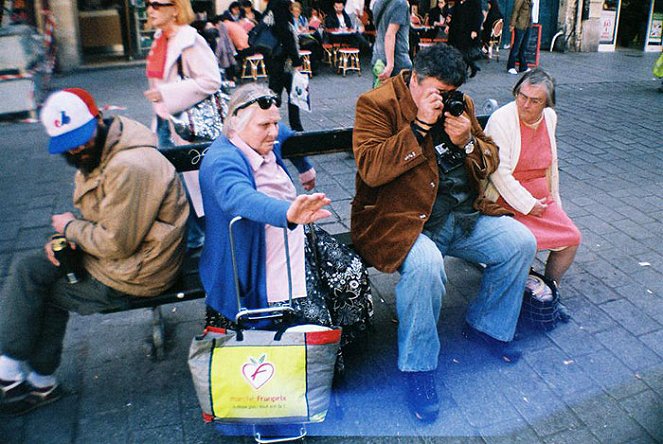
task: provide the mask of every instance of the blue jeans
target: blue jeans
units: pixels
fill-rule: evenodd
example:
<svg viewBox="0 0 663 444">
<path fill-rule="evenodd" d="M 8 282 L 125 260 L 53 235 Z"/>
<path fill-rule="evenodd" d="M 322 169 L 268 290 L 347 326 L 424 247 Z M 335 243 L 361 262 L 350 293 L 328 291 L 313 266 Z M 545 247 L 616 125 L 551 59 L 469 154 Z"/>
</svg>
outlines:
<svg viewBox="0 0 663 444">
<path fill-rule="evenodd" d="M 522 30 L 515 28 L 514 41 L 509 54 L 507 65 L 507 69 L 515 68 L 516 58 L 518 59 L 519 65 L 519 71 L 523 71 L 527 70 L 527 62 L 525 53 L 531 27 L 526 28 L 528 29 Z"/>
<path fill-rule="evenodd" d="M 467 236 L 451 214 L 441 230 L 421 233 L 399 269 L 401 277 L 396 287 L 396 307 L 399 319 L 398 330 L 398 345 L 399 349 L 398 368 L 402 371 L 429 371 L 437 368 L 440 344 L 437 328 L 447 280 L 444 268 L 443 256 L 448 255 L 458 257 L 473 263 L 486 263 L 478 295 L 468 306 L 466 320 L 472 327 L 502 341 L 509 341 L 513 339 L 522 301 L 525 282 L 536 251 L 536 239 L 525 226 L 510 217 L 480 216 L 472 232 Z"/>
</svg>

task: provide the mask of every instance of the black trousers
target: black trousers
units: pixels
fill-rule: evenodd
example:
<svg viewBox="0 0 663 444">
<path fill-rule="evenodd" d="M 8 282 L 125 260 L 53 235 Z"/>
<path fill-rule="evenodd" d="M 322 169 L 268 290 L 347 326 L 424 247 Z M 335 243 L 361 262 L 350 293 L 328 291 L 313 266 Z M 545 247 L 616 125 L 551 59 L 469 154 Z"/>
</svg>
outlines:
<svg viewBox="0 0 663 444">
<path fill-rule="evenodd" d="M 292 73 L 284 71 L 286 59 L 285 57 L 270 57 L 265 59 L 266 67 L 268 74 L 268 85 L 271 90 L 275 92 L 278 97 L 281 97 L 284 89 L 286 90 L 288 107 L 288 118 L 290 128 L 296 131 L 304 131 L 301 121 L 299 107 L 290 103 L 289 96 L 292 84 Z"/>
</svg>

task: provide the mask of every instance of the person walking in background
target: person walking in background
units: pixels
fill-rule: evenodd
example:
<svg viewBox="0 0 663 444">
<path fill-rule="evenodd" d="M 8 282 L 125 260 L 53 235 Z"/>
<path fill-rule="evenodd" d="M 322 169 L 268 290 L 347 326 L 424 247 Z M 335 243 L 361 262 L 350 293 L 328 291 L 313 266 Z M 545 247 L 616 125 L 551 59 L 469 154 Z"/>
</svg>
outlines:
<svg viewBox="0 0 663 444">
<path fill-rule="evenodd" d="M 458 0 L 454 7 L 453 17 L 450 22 L 449 28 L 448 43 L 458 49 L 463 55 L 465 61 L 470 71 L 470 78 L 474 77 L 480 69 L 476 63 L 477 57 L 481 55 L 481 43 L 479 38 L 483 17 L 480 0 Z"/>
<path fill-rule="evenodd" d="M 499 147 L 500 166 L 490 177 L 490 184 L 486 193 L 488 197 L 513 213 L 515 218 L 529 228 L 536 237 L 538 250 L 550 250 L 545 269 L 545 276 L 559 284 L 563 276 L 574 260 L 581 238 L 579 230 L 563 210 L 559 190 L 559 176 L 556 137 L 555 89 L 554 80 L 543 69 L 537 68 L 525 74 L 512 89 L 515 100 L 494 112 L 488 121 L 485 131 Z"/>
<path fill-rule="evenodd" d="M 364 10 L 365 0 L 347 0 L 345 7 L 345 11 L 350 18 L 352 25 L 351 27 L 356 29 L 360 32 L 364 32 L 363 25 L 361 18 L 363 16 Z"/>
<path fill-rule="evenodd" d="M 403 71 L 380 87 L 363 94 L 358 100 L 353 135 L 353 151 L 357 166 L 356 191 L 351 210 L 351 233 L 354 247 L 368 263 L 384 273 L 400 272 L 400 279 L 396 287 L 396 308 L 398 316 L 398 366 L 407 384 L 409 406 L 416 418 L 424 422 L 433 422 L 440 410 L 435 381 L 440 349 L 438 322 L 446 289 L 445 256 L 455 256 L 471 262 L 486 264 L 477 296 L 468 306 L 463 334 L 469 340 L 478 343 L 503 362 L 515 363 L 522 353 L 511 342 L 514 337 L 529 269 L 535 254 L 535 239 L 526 227 L 507 215 L 507 211 L 484 197 L 485 184 L 498 165 L 498 148 L 483 132 L 476 118 L 472 100 L 466 95 L 461 95 L 464 107 L 462 114 L 455 116 L 446 109 L 445 98 L 459 94 L 457 90 L 465 81 L 467 68 L 459 51 L 447 44 L 439 44 L 417 52 L 413 71 Z"/>
<path fill-rule="evenodd" d="M 513 43 L 510 50 L 507 65 L 507 72 L 516 76 L 519 72 L 515 70 L 516 60 L 518 60 L 520 73 L 528 71 L 526 56 L 526 48 L 529 37 L 532 20 L 532 0 L 515 0 L 509 25 L 509 29 L 510 33 L 514 33 Z"/>
<path fill-rule="evenodd" d="M 374 73 L 378 81 L 382 82 L 396 75 L 402 70 L 412 68 L 412 62 L 409 55 L 409 41 L 410 19 L 409 7 L 406 0 L 377 0 L 372 8 L 376 32 L 376 39 L 373 48 L 372 63 Z M 378 69 L 380 64 L 384 66 L 383 70 Z"/>
<path fill-rule="evenodd" d="M 292 25 L 293 17 L 290 7 L 291 3 L 289 0 L 269 0 L 263 15 L 263 22 L 270 27 L 279 43 L 276 50 L 271 54 L 265 54 L 265 61 L 268 77 L 268 85 L 280 100 L 284 89 L 287 94 L 289 127 L 296 131 L 303 131 L 299 107 L 291 103 L 289 96 L 292 85 L 292 73 L 286 71 L 286 61 L 290 59 L 292 68 L 297 71 L 302 71 L 302 61 L 299 55 L 298 38 Z"/>
<path fill-rule="evenodd" d="M 185 252 L 185 227 L 188 211 L 185 194 L 174 167 L 157 149 L 155 134 L 142 124 L 124 117 L 103 118 L 92 96 L 85 89 L 69 88 L 52 94 L 41 109 L 40 118 L 50 138 L 48 149 L 50 154 L 61 154 L 75 169 L 73 201 L 81 216 L 68 212 L 52 215 L 52 228 L 81 256 L 81 266 L 73 281 L 55 255 L 49 241 L 42 252 L 20 257 L 6 280 L 0 303 L 0 414 L 20 415 L 57 400 L 64 394 L 55 375 L 61 361 L 65 334 L 70 312 L 88 315 L 106 310 L 129 308 L 131 298 L 156 296 L 171 287 L 178 276 Z"/>
<path fill-rule="evenodd" d="M 503 15 L 500 8 L 498 0 L 489 0 L 487 6 L 487 12 L 486 17 L 484 21 L 483 26 L 481 37 L 483 45 L 487 47 L 489 43 L 492 31 L 494 25 L 498 20 L 503 19 Z"/>
<path fill-rule="evenodd" d="M 151 2 L 147 3 L 147 9 L 149 24 L 156 29 L 153 43 L 147 58 L 146 72 L 149 88 L 144 93 L 145 98 L 151 102 L 156 118 L 155 125 L 160 148 L 190 143 L 177 136 L 169 117 L 191 107 L 219 89 L 221 82 L 221 78 L 216 57 L 203 37 L 190 24 L 195 17 L 189 0 L 173 0 L 167 3 Z M 182 173 L 186 189 L 193 206 L 188 224 L 188 232 L 187 248 L 192 249 L 200 248 L 205 240 L 202 225 L 202 205 L 197 171 Z"/>
</svg>

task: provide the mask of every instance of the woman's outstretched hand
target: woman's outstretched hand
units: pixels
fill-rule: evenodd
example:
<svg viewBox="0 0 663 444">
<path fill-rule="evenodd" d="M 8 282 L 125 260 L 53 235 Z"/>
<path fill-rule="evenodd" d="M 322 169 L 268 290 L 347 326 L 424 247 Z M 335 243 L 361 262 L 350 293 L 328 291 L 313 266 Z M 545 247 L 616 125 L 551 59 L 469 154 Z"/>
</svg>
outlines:
<svg viewBox="0 0 663 444">
<path fill-rule="evenodd" d="M 331 200 L 326 197 L 324 193 L 314 193 L 309 195 L 303 194 L 297 196 L 295 200 L 291 203 L 286 215 L 287 219 L 290 223 L 303 224 L 311 223 L 330 216 L 331 212 L 322 208 L 323 207 L 330 204 Z"/>
</svg>

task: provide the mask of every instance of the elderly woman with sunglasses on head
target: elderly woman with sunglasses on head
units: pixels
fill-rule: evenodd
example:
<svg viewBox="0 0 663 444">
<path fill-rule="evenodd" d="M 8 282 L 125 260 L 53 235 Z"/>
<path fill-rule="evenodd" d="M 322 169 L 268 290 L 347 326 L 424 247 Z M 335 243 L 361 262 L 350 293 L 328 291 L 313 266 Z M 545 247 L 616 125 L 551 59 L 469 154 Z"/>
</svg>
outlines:
<svg viewBox="0 0 663 444">
<path fill-rule="evenodd" d="M 148 23 L 156 29 L 153 43 L 147 58 L 146 73 L 150 88 L 143 93 L 151 103 L 156 116 L 156 130 L 160 148 L 188 143 L 177 135 L 168 117 L 186 110 L 215 92 L 220 87 L 221 79 L 216 57 L 203 37 L 190 24 L 195 17 L 189 0 L 158 0 L 146 2 Z M 203 239 L 201 225 L 192 209 L 188 225 L 189 234 L 187 244 L 190 249 L 202 246 Z M 192 196 L 199 196 L 197 172 L 188 172 L 183 174 L 188 193 Z"/>
<path fill-rule="evenodd" d="M 526 225 L 536 237 L 538 250 L 550 250 L 545 269 L 545 276 L 558 284 L 573 261 L 581 239 L 580 232 L 562 208 L 559 190 L 559 177 L 556 138 L 555 133 L 557 121 L 557 116 L 553 108 L 555 104 L 554 79 L 541 69 L 537 68 L 525 74 L 516 84 L 513 90 L 515 100 L 494 112 L 487 123 L 485 133 L 493 138 L 499 148 L 500 163 L 497 171 L 491 175 L 487 196 L 513 212 L 515 219 Z"/>
<path fill-rule="evenodd" d="M 330 326 L 342 317 L 341 325 L 363 323 L 372 311 L 367 276 L 358 255 L 351 259 L 351 272 L 360 277 L 346 276 L 348 281 L 355 279 L 351 289 L 333 292 L 322 282 L 328 274 L 317 267 L 315 254 L 322 256 L 320 263 L 341 262 L 345 253 L 337 249 L 338 254 L 333 260 L 317 249 L 318 239 L 312 246 L 307 236 L 313 230 L 317 236 L 330 236 L 316 227 L 307 227 L 307 234 L 303 226 L 327 217 L 332 213 L 323 208 L 331 202 L 323 193 L 297 194 L 282 158 L 279 136 L 283 134 L 276 95 L 264 85 L 248 84 L 236 90 L 231 98 L 222 136 L 211 145 L 200 167 L 200 182 L 206 216 L 206 241 L 200 261 L 200 276 L 207 295 L 208 325 L 231 328 L 238 311 L 228 226 L 231 220 L 237 216 L 244 218 L 234 228 L 239 283 L 246 308 L 254 309 L 286 304 L 289 297 L 287 254 L 290 262 L 291 284 L 296 323 Z M 284 240 L 284 228 L 288 229 L 288 245 Z M 358 328 L 365 330 L 366 324 Z"/>
</svg>

